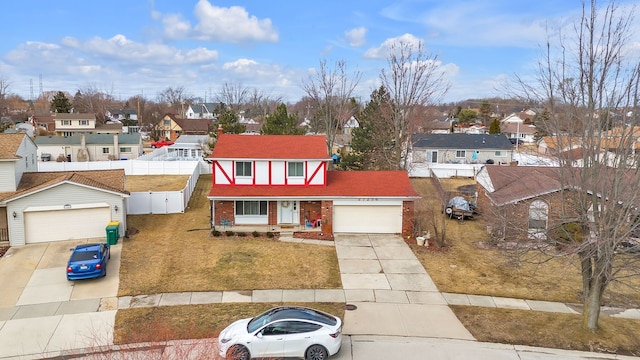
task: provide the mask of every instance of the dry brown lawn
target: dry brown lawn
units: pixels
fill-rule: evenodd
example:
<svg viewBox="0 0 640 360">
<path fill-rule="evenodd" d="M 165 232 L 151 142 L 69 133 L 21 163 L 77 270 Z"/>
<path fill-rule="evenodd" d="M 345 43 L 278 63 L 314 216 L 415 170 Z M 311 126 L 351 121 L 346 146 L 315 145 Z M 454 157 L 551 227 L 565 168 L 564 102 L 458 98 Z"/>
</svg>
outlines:
<svg viewBox="0 0 640 360">
<path fill-rule="evenodd" d="M 156 191 L 176 191 L 184 189 L 190 176 L 178 175 L 169 176 L 163 175 L 155 175 L 133 176 L 126 176 L 126 187 L 128 192 L 142 192 L 151 190 Z"/>
<path fill-rule="evenodd" d="M 128 217 L 128 227 L 140 231 L 124 241 L 119 291 L 119 296 L 169 292 L 270 289 L 339 288 L 341 284 L 335 248 L 327 246 L 280 242 L 263 237 L 255 238 L 250 234 L 246 237 L 211 237 L 209 226 L 209 202 L 207 198 L 211 184 L 211 175 L 204 175 L 199 179 L 187 211 L 182 214 L 154 215 L 137 215 Z"/>
<path fill-rule="evenodd" d="M 281 303 L 220 303 L 214 304 L 127 309 L 118 311 L 116 316 L 114 340 L 115 344 L 124 344 L 144 342 L 161 342 L 177 339 L 191 339 L 217 337 L 222 329 L 236 320 L 255 316 L 269 308 L 281 305 Z M 344 319 L 344 303 L 309 303 L 301 304 L 289 303 L 286 305 L 302 305 L 312 307 L 332 314 Z"/>
<path fill-rule="evenodd" d="M 427 248 L 411 244 L 412 249 L 440 290 L 444 292 L 575 303 L 580 303 L 581 281 L 578 265 L 575 258 L 547 258 L 540 254 L 518 259 L 501 250 L 489 249 L 479 245 L 487 240 L 486 226 L 482 217 L 463 221 L 443 219 L 440 210 L 440 200 L 434 197 L 434 189 L 430 179 L 412 179 L 413 188 L 424 197 L 416 203 L 416 214 L 422 217 L 423 229 L 432 231 L 434 222 L 446 231 L 446 247 L 442 249 Z M 454 311 L 473 335 L 481 341 L 599 351 L 605 349 L 627 353 L 640 348 L 638 341 L 631 335 L 640 332 L 640 321 L 601 316 L 600 321 L 601 330 L 594 335 L 581 329 L 582 315 L 573 315 L 474 307 L 453 307 Z M 608 305 L 640 307 L 640 293 L 619 284 L 612 284 L 607 290 L 603 301 Z M 443 186 L 448 190 L 454 190 L 459 186 L 469 184 L 467 179 L 443 180 Z M 640 288 L 640 279 L 636 275 L 635 282 L 636 289 Z"/>
</svg>

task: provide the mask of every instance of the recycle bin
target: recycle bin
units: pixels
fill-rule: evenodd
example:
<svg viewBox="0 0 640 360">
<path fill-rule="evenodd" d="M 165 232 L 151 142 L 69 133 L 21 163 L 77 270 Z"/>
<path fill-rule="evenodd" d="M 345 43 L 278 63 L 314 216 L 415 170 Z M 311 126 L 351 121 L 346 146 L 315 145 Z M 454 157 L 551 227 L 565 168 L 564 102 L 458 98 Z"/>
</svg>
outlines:
<svg viewBox="0 0 640 360">
<path fill-rule="evenodd" d="M 119 222 L 117 221 L 111 221 L 113 222 L 109 222 L 106 228 L 106 234 L 107 244 L 112 245 L 113 245 L 117 244 L 119 237 Z"/>
</svg>

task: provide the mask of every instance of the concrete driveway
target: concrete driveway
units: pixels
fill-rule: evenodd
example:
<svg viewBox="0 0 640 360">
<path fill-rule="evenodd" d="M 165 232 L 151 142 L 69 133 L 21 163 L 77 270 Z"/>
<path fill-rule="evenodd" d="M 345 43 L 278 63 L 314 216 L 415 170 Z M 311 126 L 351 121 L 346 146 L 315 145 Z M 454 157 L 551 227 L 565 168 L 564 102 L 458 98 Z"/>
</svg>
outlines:
<svg viewBox="0 0 640 360">
<path fill-rule="evenodd" d="M 111 258 L 108 265 L 107 276 L 103 278 L 78 281 L 67 281 L 66 276 L 66 264 L 70 255 L 70 249 L 79 244 L 100 241 L 102 239 L 87 239 L 37 244 L 33 244 L 17 247 L 12 247 L 0 260 L 0 289 L 4 289 L 0 298 L 0 308 L 70 301 L 116 297 L 118 292 L 121 244 L 111 246 Z"/>
</svg>

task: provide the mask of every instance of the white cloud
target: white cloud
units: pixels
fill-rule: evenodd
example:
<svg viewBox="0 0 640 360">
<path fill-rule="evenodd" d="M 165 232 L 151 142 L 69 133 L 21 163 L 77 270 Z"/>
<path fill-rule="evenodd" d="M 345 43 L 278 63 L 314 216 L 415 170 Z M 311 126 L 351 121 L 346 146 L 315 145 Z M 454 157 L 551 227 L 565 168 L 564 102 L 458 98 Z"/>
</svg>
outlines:
<svg viewBox="0 0 640 360">
<path fill-rule="evenodd" d="M 349 45 L 353 47 L 357 47 L 361 46 L 365 44 L 366 40 L 365 35 L 366 37 L 367 29 L 364 27 L 360 27 L 352 29 L 345 32 L 345 37 Z"/>
<path fill-rule="evenodd" d="M 221 7 L 213 5 L 207 0 L 199 0 L 194 9 L 194 13 L 198 23 L 194 26 L 180 14 L 161 14 L 153 9 L 151 16 L 154 20 L 159 20 L 163 23 L 165 37 L 172 40 L 189 39 L 195 39 L 203 41 L 211 41 L 235 43 L 254 41 L 276 42 L 279 38 L 278 33 L 274 28 L 270 19 L 260 19 L 249 14 L 244 7 L 239 6 Z"/>
<path fill-rule="evenodd" d="M 232 71 L 236 73 L 242 73 L 246 74 L 249 73 L 259 65 L 256 61 L 247 59 L 239 59 L 235 61 L 223 64 L 222 69 L 225 70 Z"/>
<path fill-rule="evenodd" d="M 379 59 L 385 59 L 388 57 L 389 53 L 394 46 L 401 44 L 405 44 L 409 45 L 413 48 L 417 48 L 421 41 L 420 39 L 411 34 L 405 34 L 403 35 L 385 40 L 379 47 L 375 48 L 371 48 L 367 50 L 364 54 L 364 58 Z"/>
</svg>

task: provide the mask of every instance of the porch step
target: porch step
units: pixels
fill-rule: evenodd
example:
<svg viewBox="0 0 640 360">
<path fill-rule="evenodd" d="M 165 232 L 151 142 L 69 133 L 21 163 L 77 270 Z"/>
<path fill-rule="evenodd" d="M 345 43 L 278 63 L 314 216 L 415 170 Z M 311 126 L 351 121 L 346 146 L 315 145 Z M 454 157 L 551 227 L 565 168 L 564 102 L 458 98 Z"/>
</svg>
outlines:
<svg viewBox="0 0 640 360">
<path fill-rule="evenodd" d="M 7 240 L 5 241 L 0 241 L 0 246 L 10 246 L 10 242 Z"/>
<path fill-rule="evenodd" d="M 280 238 L 292 238 L 293 236 L 293 231 L 280 231 L 279 234 Z"/>
</svg>

